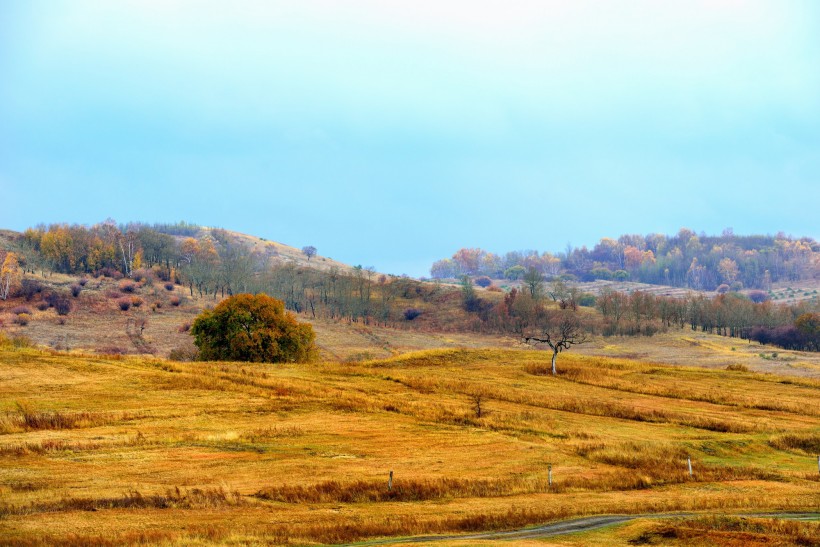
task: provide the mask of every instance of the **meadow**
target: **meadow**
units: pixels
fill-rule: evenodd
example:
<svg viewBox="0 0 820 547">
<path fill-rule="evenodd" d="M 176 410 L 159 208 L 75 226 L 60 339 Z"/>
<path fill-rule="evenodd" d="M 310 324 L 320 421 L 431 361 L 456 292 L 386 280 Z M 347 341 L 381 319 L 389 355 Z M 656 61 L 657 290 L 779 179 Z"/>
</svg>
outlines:
<svg viewBox="0 0 820 547">
<path fill-rule="evenodd" d="M 44 350 L 4 337 L 0 364 L 0 545 L 103 545 L 146 542 L 164 544 L 324 544 L 423 534 L 451 534 L 513 528 L 576 516 L 691 511 L 716 515 L 768 511 L 817 511 L 820 500 L 820 381 L 814 378 L 718 368 L 707 369 L 599 355 L 561 354 L 558 377 L 546 374 L 550 361 L 544 352 L 519 349 L 440 349 L 405 353 L 381 360 L 330 361 L 307 365 L 183 362 L 144 357 Z M 815 537 L 816 523 L 771 524 L 705 517 L 672 522 L 640 520 L 612 530 L 559 539 L 564 544 L 651 542 L 709 544 L 716 537 L 789 541 Z"/>
</svg>

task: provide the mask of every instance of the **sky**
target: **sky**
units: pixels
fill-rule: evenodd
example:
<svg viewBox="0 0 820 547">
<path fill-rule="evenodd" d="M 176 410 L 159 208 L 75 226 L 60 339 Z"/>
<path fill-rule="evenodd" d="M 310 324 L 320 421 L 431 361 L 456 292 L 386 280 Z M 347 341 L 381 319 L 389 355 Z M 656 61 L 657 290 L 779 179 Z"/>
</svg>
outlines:
<svg viewBox="0 0 820 547">
<path fill-rule="evenodd" d="M 731 0 L 505 1 L 469 0 L 231 0 L 1 0 L 0 5 L 0 228 L 20 230 L 42 223 L 153 222 L 185 221 L 240 231 L 295 246 L 315 245 L 321 255 L 395 274 L 428 275 L 431 263 L 467 246 L 497 252 L 528 249 L 555 252 L 627 233 L 676 233 L 682 226 L 714 235 L 731 226 L 736 234 L 760 233 L 820 236 L 820 2 Z"/>
</svg>

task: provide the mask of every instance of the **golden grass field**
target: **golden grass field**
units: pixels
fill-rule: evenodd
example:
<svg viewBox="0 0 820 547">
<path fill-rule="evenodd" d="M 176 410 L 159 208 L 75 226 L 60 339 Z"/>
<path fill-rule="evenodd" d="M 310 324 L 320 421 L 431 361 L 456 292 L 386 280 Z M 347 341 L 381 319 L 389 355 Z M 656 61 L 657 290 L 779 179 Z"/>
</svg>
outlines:
<svg viewBox="0 0 820 547">
<path fill-rule="evenodd" d="M 0 352 L 0 545 L 213 544 L 323 544 L 422 534 L 451 534 L 518 527 L 581 515 L 691 511 L 711 514 L 790 510 L 817 511 L 820 505 L 820 380 L 800 374 L 783 375 L 711 368 L 696 368 L 654 361 L 622 340 L 596 342 L 588 351 L 627 357 L 562 353 L 557 377 L 546 375 L 550 357 L 544 352 L 519 349 L 442 349 L 403 353 L 411 338 L 344 347 L 333 340 L 344 335 L 327 327 L 325 343 L 343 358 L 380 346 L 389 358 L 365 361 L 329 361 L 307 365 L 181 362 L 138 356 L 111 356 L 33 348 L 4 338 Z M 529 540 L 527 544 L 608 545 L 635 542 L 686 545 L 811 544 L 820 534 L 819 524 L 701 517 L 683 521 L 639 520 L 613 528 L 547 540 Z M 693 343 L 678 334 L 681 355 L 719 354 L 723 360 L 753 363 L 756 353 L 726 346 L 715 337 Z M 688 476 L 686 458 L 692 459 L 694 476 Z M 386 488 L 390 470 L 394 472 L 393 490 Z M 436 343 L 459 343 L 442 334 Z M 554 484 L 548 485 L 548 465 L 552 465 Z M 453 545 L 482 544 L 452 540 Z M 779 363 L 760 358 L 769 367 Z"/>
</svg>

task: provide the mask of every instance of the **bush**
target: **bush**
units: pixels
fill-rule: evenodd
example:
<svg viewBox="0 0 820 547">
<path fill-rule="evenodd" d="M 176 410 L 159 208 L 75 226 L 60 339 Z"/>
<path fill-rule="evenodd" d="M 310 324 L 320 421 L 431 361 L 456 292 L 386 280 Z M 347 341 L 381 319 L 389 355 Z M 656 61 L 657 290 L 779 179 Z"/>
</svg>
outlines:
<svg viewBox="0 0 820 547">
<path fill-rule="evenodd" d="M 23 313 L 19 315 L 18 315 L 13 319 L 13 323 L 18 324 L 16 325 L 24 326 L 28 325 L 31 316 L 29 314 Z"/>
<path fill-rule="evenodd" d="M 723 294 L 727 293 L 730 289 L 729 285 L 728 285 L 724 283 L 720 285 L 716 288 L 716 292 L 719 294 Z"/>
<path fill-rule="evenodd" d="M 127 311 L 131 308 L 132 302 L 131 298 L 127 297 L 122 297 L 117 300 L 117 304 L 122 311 Z"/>
<path fill-rule="evenodd" d="M 578 299 L 578 305 L 584 307 L 594 307 L 596 303 L 596 299 L 594 295 L 589 293 L 582 293 Z"/>
<path fill-rule="evenodd" d="M 186 322 L 178 327 L 178 329 L 177 329 L 179 333 L 184 333 L 190 331 L 191 326 L 191 322 Z"/>
<path fill-rule="evenodd" d="M 757 303 L 761 303 L 769 300 L 769 296 L 766 292 L 759 290 L 753 290 L 748 293 L 748 296 L 751 301 Z"/>
<path fill-rule="evenodd" d="M 109 267 L 105 267 L 95 272 L 95 276 L 99 277 L 101 275 L 107 277 L 117 280 L 121 280 L 124 276 L 121 272 L 115 269 Z"/>
<path fill-rule="evenodd" d="M 413 320 L 422 314 L 422 311 L 418 309 L 414 308 L 409 308 L 404 311 L 404 318 L 409 321 Z"/>
<path fill-rule="evenodd" d="M 199 353 L 196 347 L 192 345 L 188 346 L 183 346 L 177 347 L 171 350 L 168 357 L 170 360 L 177 361 L 195 361 L 199 359 Z"/>
<path fill-rule="evenodd" d="M 181 302 L 181 300 L 179 297 L 175 296 L 173 297 L 171 297 L 170 302 L 172 306 L 180 306 Z"/>
<path fill-rule="evenodd" d="M 164 288 L 168 291 L 173 291 L 174 289 L 174 284 L 170 282 L 168 282 L 164 284 Z"/>
<path fill-rule="evenodd" d="M 82 287 L 85 287 L 86 283 L 87 285 L 88 279 L 84 277 L 80 279 L 79 279 L 77 283 Z"/>
<path fill-rule="evenodd" d="M 263 294 L 238 294 L 223 300 L 212 310 L 205 310 L 194 321 L 191 329 L 202 360 L 229 360 L 259 362 L 306 362 L 315 355 L 314 333 L 310 324 L 298 322 L 293 314 L 285 311 L 283 302 Z"/>
<path fill-rule="evenodd" d="M 481 276 L 477 278 L 476 278 L 474 282 L 477 285 L 483 288 L 490 287 L 488 286 L 492 285 L 492 280 L 487 276 Z"/>
<path fill-rule="evenodd" d="M 46 310 L 50 307 L 48 303 L 44 301 L 40 301 L 42 302 L 37 303 L 35 307 L 39 310 L 41 311 L 45 311 Z"/>
<path fill-rule="evenodd" d="M 12 314 L 18 315 L 25 314 L 31 315 L 31 311 L 28 307 L 24 306 L 20 305 L 22 306 L 17 306 L 13 308 L 10 310 Z"/>
<path fill-rule="evenodd" d="M 132 293 L 136 290 L 136 285 L 132 280 L 124 279 L 120 281 L 118 286 L 120 291 L 127 293 Z"/>
<path fill-rule="evenodd" d="M 64 316 L 69 314 L 72 307 L 70 299 L 66 296 L 58 296 L 54 301 L 54 306 L 55 310 L 59 316 Z"/>
<path fill-rule="evenodd" d="M 73 297 L 78 297 L 83 287 L 79 284 L 73 284 L 70 286 L 70 290 Z"/>
<path fill-rule="evenodd" d="M 137 296 L 133 296 L 131 299 L 131 303 L 134 308 L 138 308 L 139 307 L 143 304 L 143 300 Z"/>
<path fill-rule="evenodd" d="M 26 301 L 30 301 L 35 295 L 40 294 L 43 290 L 43 285 L 39 281 L 30 279 L 23 279 L 21 283 L 21 288 L 20 292 L 21 296 L 25 297 Z"/>
<path fill-rule="evenodd" d="M 141 269 L 134 270 L 131 275 L 132 279 L 138 282 L 144 282 L 147 284 L 151 284 L 153 280 L 153 271 L 143 268 L 139 268 Z"/>
</svg>

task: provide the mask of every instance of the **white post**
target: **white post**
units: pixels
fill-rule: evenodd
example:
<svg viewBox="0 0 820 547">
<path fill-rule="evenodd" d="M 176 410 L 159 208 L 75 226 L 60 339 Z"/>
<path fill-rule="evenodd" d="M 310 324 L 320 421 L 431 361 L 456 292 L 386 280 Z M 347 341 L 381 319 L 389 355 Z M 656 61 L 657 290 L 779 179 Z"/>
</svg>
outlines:
<svg viewBox="0 0 820 547">
<path fill-rule="evenodd" d="M 388 489 L 388 491 L 392 491 L 393 476 L 393 472 L 391 469 L 389 472 Z"/>
<path fill-rule="evenodd" d="M 691 477 L 693 476 L 693 472 L 691 460 L 691 457 L 687 457 L 687 461 L 688 467 L 689 476 Z"/>
<path fill-rule="evenodd" d="M 553 483 L 552 474 L 552 466 L 550 463 L 548 466 L 548 484 L 551 489 Z"/>
</svg>

